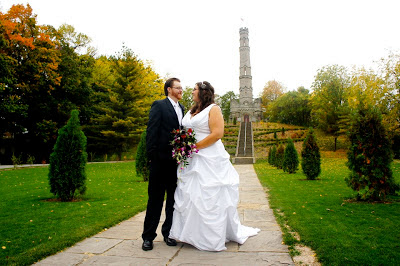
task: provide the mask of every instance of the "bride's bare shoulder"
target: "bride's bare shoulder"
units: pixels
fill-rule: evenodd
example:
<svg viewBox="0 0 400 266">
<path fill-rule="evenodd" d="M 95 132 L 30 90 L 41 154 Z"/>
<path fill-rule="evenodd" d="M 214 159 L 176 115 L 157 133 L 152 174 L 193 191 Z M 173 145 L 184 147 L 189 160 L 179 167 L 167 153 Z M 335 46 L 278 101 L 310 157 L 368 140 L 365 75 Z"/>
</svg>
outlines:
<svg viewBox="0 0 400 266">
<path fill-rule="evenodd" d="M 214 105 L 214 107 L 213 105 L 209 113 L 209 116 L 218 116 L 222 115 L 222 111 L 220 107 L 218 105 Z"/>
<path fill-rule="evenodd" d="M 210 111 L 211 112 L 222 112 L 221 108 L 216 104 L 213 106 L 212 107 Z"/>
</svg>

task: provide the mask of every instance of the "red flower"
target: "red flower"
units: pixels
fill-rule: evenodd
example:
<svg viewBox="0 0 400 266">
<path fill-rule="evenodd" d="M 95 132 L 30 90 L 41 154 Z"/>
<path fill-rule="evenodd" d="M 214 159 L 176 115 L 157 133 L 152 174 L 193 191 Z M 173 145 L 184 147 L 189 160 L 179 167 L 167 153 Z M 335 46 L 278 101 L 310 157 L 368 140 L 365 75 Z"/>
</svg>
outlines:
<svg viewBox="0 0 400 266">
<path fill-rule="evenodd" d="M 188 133 L 192 133 L 193 130 L 190 128 L 186 131 L 188 131 Z"/>
<path fill-rule="evenodd" d="M 186 138 L 186 135 L 181 135 L 181 138 L 184 139 Z"/>
</svg>

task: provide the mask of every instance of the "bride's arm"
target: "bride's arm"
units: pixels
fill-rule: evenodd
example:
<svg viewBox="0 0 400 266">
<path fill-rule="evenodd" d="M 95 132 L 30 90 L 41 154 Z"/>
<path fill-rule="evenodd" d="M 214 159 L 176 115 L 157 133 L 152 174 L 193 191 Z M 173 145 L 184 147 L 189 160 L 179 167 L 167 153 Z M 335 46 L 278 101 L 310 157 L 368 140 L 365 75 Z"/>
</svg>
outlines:
<svg viewBox="0 0 400 266">
<path fill-rule="evenodd" d="M 213 144 L 223 137 L 224 133 L 224 121 L 221 110 L 218 106 L 213 106 L 210 111 L 209 116 L 209 122 L 210 132 L 211 132 L 207 137 L 200 141 L 200 142 L 196 143 L 197 149 L 202 149 L 207 147 Z"/>
</svg>

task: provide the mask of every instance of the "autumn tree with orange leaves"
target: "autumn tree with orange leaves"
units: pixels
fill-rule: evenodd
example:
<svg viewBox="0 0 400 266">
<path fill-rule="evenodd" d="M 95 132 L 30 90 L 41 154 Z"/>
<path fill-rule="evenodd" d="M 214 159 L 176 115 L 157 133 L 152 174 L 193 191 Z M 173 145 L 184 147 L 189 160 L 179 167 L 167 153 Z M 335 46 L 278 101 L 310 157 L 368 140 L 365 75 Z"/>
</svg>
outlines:
<svg viewBox="0 0 400 266">
<path fill-rule="evenodd" d="M 91 39 L 84 34 L 76 32 L 72 26 L 64 24 L 57 29 L 50 25 L 38 25 L 36 16 L 29 5 L 14 5 L 5 13 L 0 13 L 0 145 L 7 151 L 0 154 L 0 164 L 10 164 L 13 151 L 18 156 L 23 154 L 23 162 L 30 155 L 34 155 L 37 162 L 47 162 L 56 140 L 58 130 L 66 124 L 71 110 L 79 109 L 79 118 L 88 139 L 87 147 L 92 159 L 93 153 L 99 158 L 107 154 L 111 155 L 116 153 L 120 156 L 123 151 L 130 150 L 136 145 L 141 133 L 145 129 L 151 104 L 155 100 L 165 97 L 163 93 L 163 81 L 147 62 L 141 60 L 128 48 L 124 47 L 120 53 L 115 56 L 103 56 L 95 57 L 95 51 L 90 45 Z"/>
<path fill-rule="evenodd" d="M 12 135 L 14 149 L 19 149 L 18 145 L 24 145 L 24 141 L 29 141 L 32 145 L 20 148 L 26 153 L 31 153 L 35 151 L 43 151 L 36 157 L 42 157 L 38 160 L 46 160 L 55 142 L 58 129 L 62 127 L 68 119 L 69 114 L 71 110 L 81 106 L 88 106 L 88 103 L 81 100 L 89 97 L 91 92 L 82 93 L 82 88 L 75 89 L 75 84 L 87 84 L 85 87 L 86 91 L 90 90 L 89 78 L 92 73 L 87 73 L 85 78 L 79 78 L 79 73 L 85 73 L 82 68 L 81 60 L 72 60 L 74 56 L 80 57 L 68 50 L 70 44 L 63 42 L 63 32 L 50 26 L 37 25 L 36 18 L 29 3 L 26 7 L 22 5 L 13 5 L 7 13 L 0 13 L 0 67 L 2 74 L 0 80 L 0 109 L 1 113 L 0 126 L 1 137 L 5 133 Z"/>
<path fill-rule="evenodd" d="M 30 104 L 38 101 L 37 94 L 49 94 L 60 82 L 61 78 L 57 72 L 57 68 L 59 63 L 59 52 L 55 49 L 55 44 L 50 40 L 50 36 L 45 33 L 46 27 L 36 25 L 36 15 L 32 15 L 32 9 L 28 4 L 26 8 L 22 5 L 13 5 L 7 14 L 0 13 L 1 43 L 0 50 L 2 64 L 1 69 L 5 75 L 1 75 L 0 84 L 1 91 L 0 92 L 1 105 L 0 109 L 2 114 L 0 134 L 7 132 L 14 134 L 21 133 L 38 121 L 33 121 L 28 115 L 32 110 Z"/>
</svg>

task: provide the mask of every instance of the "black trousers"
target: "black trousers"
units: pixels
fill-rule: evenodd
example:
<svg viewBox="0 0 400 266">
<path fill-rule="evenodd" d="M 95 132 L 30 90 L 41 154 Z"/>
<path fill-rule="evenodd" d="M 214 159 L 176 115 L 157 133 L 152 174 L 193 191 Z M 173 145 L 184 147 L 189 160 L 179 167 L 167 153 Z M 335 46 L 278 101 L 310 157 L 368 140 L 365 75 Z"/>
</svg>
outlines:
<svg viewBox="0 0 400 266">
<path fill-rule="evenodd" d="M 156 231 L 159 223 L 164 201 L 165 193 L 167 194 L 165 210 L 166 218 L 161 229 L 163 237 L 168 237 L 172 224 L 174 205 L 174 195 L 177 184 L 177 166 L 174 160 L 163 160 L 158 158 L 151 161 L 150 166 L 150 172 L 148 188 L 148 200 L 143 232 L 142 237 L 143 240 L 149 240 L 153 241 L 157 237 Z"/>
</svg>

